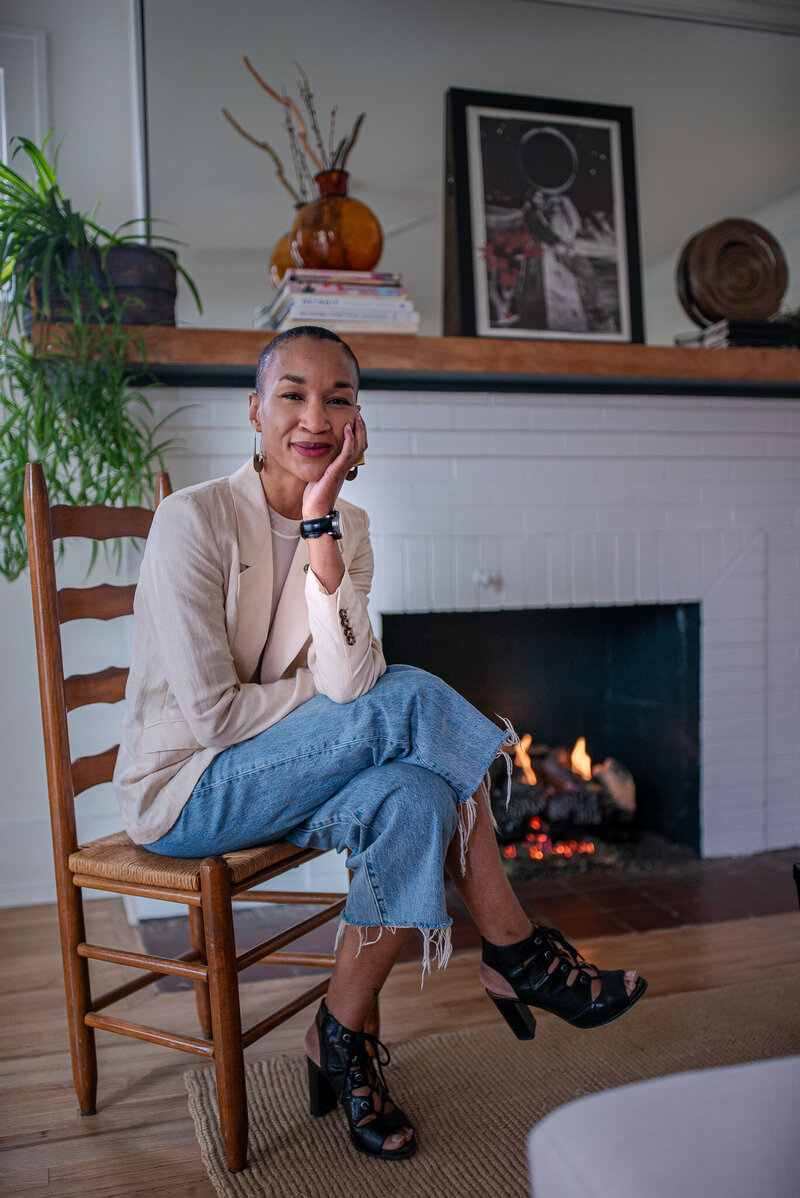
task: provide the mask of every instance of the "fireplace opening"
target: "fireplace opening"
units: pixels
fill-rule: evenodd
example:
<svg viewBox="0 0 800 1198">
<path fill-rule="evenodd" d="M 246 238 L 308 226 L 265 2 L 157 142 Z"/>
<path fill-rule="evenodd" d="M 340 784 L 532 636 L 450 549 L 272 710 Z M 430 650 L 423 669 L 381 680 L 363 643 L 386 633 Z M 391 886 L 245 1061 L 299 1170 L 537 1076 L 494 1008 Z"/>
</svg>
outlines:
<svg viewBox="0 0 800 1198">
<path fill-rule="evenodd" d="M 443 678 L 489 718 L 505 715 L 541 759 L 549 758 L 551 775 L 563 753 L 585 737 L 585 750 L 594 763 L 616 762 L 633 777 L 636 793 L 636 816 L 609 819 L 609 800 L 602 778 L 587 783 L 587 801 L 603 806 L 602 831 L 618 842 L 648 835 L 698 854 L 700 845 L 699 759 L 700 604 L 659 604 L 579 608 L 383 614 L 382 641 L 387 662 L 413 664 Z M 545 810 L 527 830 L 528 844 L 540 843 L 549 831 Z M 565 855 L 594 853 L 577 833 Z M 518 795 L 525 779 L 518 755 L 514 791 Z"/>
</svg>

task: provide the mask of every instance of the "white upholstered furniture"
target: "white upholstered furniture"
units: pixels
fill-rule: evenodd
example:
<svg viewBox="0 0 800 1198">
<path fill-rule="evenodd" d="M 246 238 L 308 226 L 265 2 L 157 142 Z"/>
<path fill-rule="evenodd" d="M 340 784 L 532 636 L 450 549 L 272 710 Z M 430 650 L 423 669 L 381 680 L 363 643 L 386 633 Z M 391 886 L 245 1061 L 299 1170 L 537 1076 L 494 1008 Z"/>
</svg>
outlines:
<svg viewBox="0 0 800 1198">
<path fill-rule="evenodd" d="M 796 1198 L 800 1193 L 800 1055 L 747 1064 L 671 1075 L 580 1098 L 552 1112 L 535 1127 L 527 1139 L 532 1198 Z"/>
</svg>

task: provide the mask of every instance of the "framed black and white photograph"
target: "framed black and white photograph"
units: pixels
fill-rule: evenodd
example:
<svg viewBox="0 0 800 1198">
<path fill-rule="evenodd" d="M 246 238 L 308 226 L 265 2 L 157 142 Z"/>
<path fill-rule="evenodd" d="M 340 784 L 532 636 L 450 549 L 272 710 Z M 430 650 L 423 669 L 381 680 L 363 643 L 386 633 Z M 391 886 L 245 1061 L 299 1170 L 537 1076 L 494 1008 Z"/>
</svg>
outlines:
<svg viewBox="0 0 800 1198">
<path fill-rule="evenodd" d="M 632 110 L 626 107 L 453 89 L 447 93 L 448 140 L 445 277 L 445 332 L 457 335 L 634 342 L 643 340 L 643 327 Z"/>
</svg>

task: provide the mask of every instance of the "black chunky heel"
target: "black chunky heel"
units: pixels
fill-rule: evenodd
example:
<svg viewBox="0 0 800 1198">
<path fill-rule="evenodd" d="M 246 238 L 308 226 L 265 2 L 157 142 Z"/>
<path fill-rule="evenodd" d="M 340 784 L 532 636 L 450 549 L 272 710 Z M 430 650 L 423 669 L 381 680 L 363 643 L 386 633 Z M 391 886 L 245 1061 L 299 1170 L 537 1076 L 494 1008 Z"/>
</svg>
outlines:
<svg viewBox="0 0 800 1198">
<path fill-rule="evenodd" d="M 340 1024 L 328 1010 L 323 999 L 316 1020 L 320 1057 L 319 1065 L 307 1057 L 310 1113 L 314 1117 L 321 1117 L 340 1104 L 346 1116 L 352 1145 L 363 1154 L 387 1160 L 408 1158 L 417 1150 L 415 1137 L 394 1150 L 384 1149 L 383 1143 L 389 1135 L 411 1125 L 403 1111 L 396 1107 L 389 1112 L 385 1111 L 386 1104 L 391 1101 L 382 1070 L 391 1061 L 388 1049 L 375 1037 L 362 1031 L 353 1031 Z"/>
<path fill-rule="evenodd" d="M 513 991 L 513 995 L 496 994 L 490 988 L 491 983 L 485 975 L 482 979 L 489 995 L 519 1040 L 532 1039 L 535 1031 L 535 1021 L 528 1008 L 532 1006 L 556 1015 L 577 1028 L 593 1028 L 609 1023 L 629 1010 L 647 990 L 647 981 L 639 976 L 632 992 L 628 995 L 623 971 L 603 971 L 586 962 L 583 956 L 554 928 L 535 926 L 526 940 L 508 946 L 497 946 L 483 939 L 482 965 L 500 976 Z M 592 983 L 598 980 L 602 983 L 597 998 L 592 999 Z"/>
<path fill-rule="evenodd" d="M 310 1113 L 312 1117 L 320 1118 L 335 1108 L 337 1100 L 333 1087 L 323 1072 L 311 1059 L 307 1057 Z"/>
<path fill-rule="evenodd" d="M 491 993 L 487 988 L 487 994 L 492 1000 L 512 1031 L 519 1040 L 531 1040 L 535 1038 L 536 1021 L 529 1007 L 524 1003 L 512 998 L 504 998 Z"/>
</svg>

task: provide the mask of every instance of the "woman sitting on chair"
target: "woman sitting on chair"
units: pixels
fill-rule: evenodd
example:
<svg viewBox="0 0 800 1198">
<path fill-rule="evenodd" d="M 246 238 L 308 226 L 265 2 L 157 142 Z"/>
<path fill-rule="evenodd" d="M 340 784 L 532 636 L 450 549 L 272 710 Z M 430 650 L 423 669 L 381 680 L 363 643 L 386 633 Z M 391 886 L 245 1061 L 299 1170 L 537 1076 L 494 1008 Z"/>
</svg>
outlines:
<svg viewBox="0 0 800 1198">
<path fill-rule="evenodd" d="M 175 492 L 156 511 L 136 591 L 133 658 L 127 693 L 127 711 L 115 782 L 128 833 L 156 854 L 202 858 L 285 838 L 297 846 L 347 851 L 352 876 L 330 988 L 306 1037 L 312 1115 L 342 1103 L 354 1148 L 368 1155 L 401 1160 L 417 1147 L 410 1120 L 391 1100 L 363 1029 L 376 997 L 413 928 L 423 936 L 423 970 L 447 964 L 451 924 L 445 907 L 444 874 L 447 870 L 484 938 L 480 979 L 517 1036 L 530 1039 L 535 1025 L 530 1006 L 550 1011 L 579 1027 L 597 1027 L 627 1011 L 647 987 L 635 973 L 601 971 L 587 963 L 555 929 L 532 926 L 508 884 L 494 837 L 485 778 L 490 763 L 517 741 L 512 730 L 487 720 L 441 680 L 411 666 L 387 666 L 366 612 L 373 565 L 366 513 L 339 497 L 368 443 L 357 399 L 359 368 L 351 349 L 331 331 L 303 325 L 277 336 L 260 355 L 249 411 L 257 442 L 253 459 L 231 476 Z"/>
</svg>

